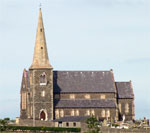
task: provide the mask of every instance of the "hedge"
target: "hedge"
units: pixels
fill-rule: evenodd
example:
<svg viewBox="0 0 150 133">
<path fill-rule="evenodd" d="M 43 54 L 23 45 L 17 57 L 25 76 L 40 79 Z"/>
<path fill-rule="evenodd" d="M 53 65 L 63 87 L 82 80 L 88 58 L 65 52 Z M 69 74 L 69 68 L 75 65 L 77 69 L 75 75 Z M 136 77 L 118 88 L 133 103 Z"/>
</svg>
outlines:
<svg viewBox="0 0 150 133">
<path fill-rule="evenodd" d="M 61 131 L 74 132 L 79 132 L 82 130 L 79 128 L 68 128 L 54 127 L 34 127 L 20 126 L 7 126 L 7 130 L 14 130 L 12 131 L 19 130 L 25 130 L 40 131 L 58 131 L 63 132 Z"/>
</svg>

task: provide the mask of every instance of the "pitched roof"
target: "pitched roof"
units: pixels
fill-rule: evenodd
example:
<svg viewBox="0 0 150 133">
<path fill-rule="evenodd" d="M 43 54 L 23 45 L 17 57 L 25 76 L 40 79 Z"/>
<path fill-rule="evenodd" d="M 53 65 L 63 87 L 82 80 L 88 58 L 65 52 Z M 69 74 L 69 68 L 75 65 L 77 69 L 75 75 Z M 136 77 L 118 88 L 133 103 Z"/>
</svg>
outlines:
<svg viewBox="0 0 150 133">
<path fill-rule="evenodd" d="M 131 82 L 116 82 L 115 85 L 116 83 L 117 93 L 118 91 L 117 95 L 118 93 L 118 98 L 134 98 L 133 90 Z"/>
<path fill-rule="evenodd" d="M 67 93 L 74 92 L 72 93 L 87 92 L 115 92 L 115 87 L 114 83 L 113 74 L 111 71 L 55 71 L 54 70 L 53 75 L 54 93 Z"/>
<path fill-rule="evenodd" d="M 91 116 L 69 116 L 67 117 L 63 117 L 52 121 L 55 122 L 79 122 L 84 121 L 90 117 Z"/>
<path fill-rule="evenodd" d="M 115 100 L 106 99 L 103 99 L 99 100 L 55 100 L 54 102 L 55 108 L 112 108 L 116 107 Z"/>
</svg>

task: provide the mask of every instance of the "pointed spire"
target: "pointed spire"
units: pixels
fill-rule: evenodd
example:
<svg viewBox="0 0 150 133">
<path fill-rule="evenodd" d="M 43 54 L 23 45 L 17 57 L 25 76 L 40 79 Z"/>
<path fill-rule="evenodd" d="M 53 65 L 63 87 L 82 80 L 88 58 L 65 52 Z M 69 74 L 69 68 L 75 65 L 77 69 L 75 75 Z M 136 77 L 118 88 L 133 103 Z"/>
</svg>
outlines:
<svg viewBox="0 0 150 133">
<path fill-rule="evenodd" d="M 52 68 L 52 67 L 49 62 L 47 50 L 45 35 L 44 31 L 44 27 L 43 23 L 42 16 L 41 8 L 40 7 L 39 14 L 38 23 L 36 37 L 34 52 L 33 61 L 31 66 L 30 69 L 46 68 Z"/>
</svg>

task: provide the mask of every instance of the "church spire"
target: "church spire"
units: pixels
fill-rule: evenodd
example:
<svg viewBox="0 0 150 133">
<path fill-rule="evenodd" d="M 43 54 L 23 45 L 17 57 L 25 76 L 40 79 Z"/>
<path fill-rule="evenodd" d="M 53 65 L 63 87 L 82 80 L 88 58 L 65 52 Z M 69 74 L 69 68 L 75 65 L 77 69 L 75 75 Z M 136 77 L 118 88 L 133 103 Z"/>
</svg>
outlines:
<svg viewBox="0 0 150 133">
<path fill-rule="evenodd" d="M 41 8 L 40 7 L 39 14 L 38 23 L 36 37 L 34 52 L 33 61 L 31 66 L 30 69 L 46 68 L 52 68 L 52 67 L 49 62 L 47 50 L 45 35 L 44 31 L 44 27 L 43 23 L 42 16 Z"/>
</svg>

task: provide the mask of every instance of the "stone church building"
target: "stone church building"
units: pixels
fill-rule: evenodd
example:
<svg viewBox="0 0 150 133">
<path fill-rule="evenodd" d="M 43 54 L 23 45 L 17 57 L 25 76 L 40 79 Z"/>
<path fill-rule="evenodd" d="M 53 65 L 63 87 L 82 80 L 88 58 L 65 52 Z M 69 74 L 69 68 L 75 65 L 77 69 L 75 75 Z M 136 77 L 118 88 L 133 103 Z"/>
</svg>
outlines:
<svg viewBox="0 0 150 133">
<path fill-rule="evenodd" d="M 116 82 L 114 79 L 114 75 L 112 70 L 104 71 L 60 71 L 54 70 L 52 66 L 49 61 L 47 50 L 44 28 L 41 9 L 40 8 L 39 14 L 35 45 L 32 65 L 30 66 L 29 70 L 24 70 L 23 73 L 20 94 L 21 98 L 20 109 L 20 120 L 49 121 L 53 121 L 66 118 L 79 118 L 94 115 L 100 120 L 106 119 L 111 120 L 122 120 L 122 116 L 125 116 L 125 120 L 134 120 L 135 113 L 134 112 L 134 97 L 132 85 L 131 81 L 123 82 Z"/>
</svg>

